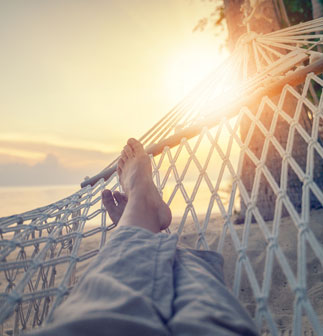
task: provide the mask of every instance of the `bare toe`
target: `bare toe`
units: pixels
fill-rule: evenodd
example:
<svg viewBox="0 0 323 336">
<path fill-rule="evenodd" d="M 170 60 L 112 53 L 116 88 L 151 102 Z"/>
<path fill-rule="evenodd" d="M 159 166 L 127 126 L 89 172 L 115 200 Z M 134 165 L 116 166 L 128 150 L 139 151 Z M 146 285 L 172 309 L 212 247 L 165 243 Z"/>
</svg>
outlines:
<svg viewBox="0 0 323 336">
<path fill-rule="evenodd" d="M 134 153 L 132 149 L 129 145 L 125 145 L 127 146 L 124 146 L 123 150 L 127 156 L 129 158 L 130 158 L 134 157 Z"/>
<path fill-rule="evenodd" d="M 117 169 L 117 173 L 119 177 L 119 180 L 122 172 L 122 170 L 118 165 Z"/>
<path fill-rule="evenodd" d="M 124 210 L 126 203 L 120 204 L 122 203 L 116 204 L 113 196 L 110 190 L 107 189 L 102 192 L 102 198 L 103 204 L 108 213 L 109 216 L 113 223 L 117 224 L 119 221 Z"/>
<path fill-rule="evenodd" d="M 115 207 L 115 204 L 113 196 L 111 191 L 107 189 L 102 192 L 102 200 L 105 208 L 109 211 Z"/>
<path fill-rule="evenodd" d="M 133 150 L 136 154 L 144 153 L 144 148 L 142 144 L 137 140 L 133 138 L 130 138 L 127 143 L 128 143 L 128 144 Z"/>
<path fill-rule="evenodd" d="M 121 178 L 122 170 L 125 164 L 124 160 L 121 158 L 119 158 L 117 166 L 117 173 L 119 177 L 119 179 Z"/>
<path fill-rule="evenodd" d="M 124 162 L 126 162 L 128 158 L 127 153 L 123 150 L 122 149 L 121 156 L 121 160 L 122 158 Z"/>
<path fill-rule="evenodd" d="M 113 194 L 113 195 L 116 200 L 118 204 L 122 204 L 127 203 L 127 199 L 128 200 L 126 195 L 122 193 L 118 192 L 120 191 L 115 191 Z"/>
<path fill-rule="evenodd" d="M 124 160 L 122 159 L 124 158 L 119 158 L 118 163 L 118 168 L 120 168 L 122 170 L 125 164 Z"/>
</svg>

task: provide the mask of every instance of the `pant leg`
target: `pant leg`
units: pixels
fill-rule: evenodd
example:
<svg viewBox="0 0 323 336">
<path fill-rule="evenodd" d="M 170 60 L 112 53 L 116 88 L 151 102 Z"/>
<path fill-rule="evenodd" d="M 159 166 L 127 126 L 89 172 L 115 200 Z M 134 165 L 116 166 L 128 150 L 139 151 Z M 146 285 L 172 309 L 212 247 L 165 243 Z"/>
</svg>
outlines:
<svg viewBox="0 0 323 336">
<path fill-rule="evenodd" d="M 169 320 L 168 325 L 173 335 L 179 336 L 183 335 L 187 336 L 192 335 L 258 335 L 257 328 L 247 313 L 238 301 L 224 284 L 223 273 L 223 257 L 214 251 L 200 251 L 188 249 L 177 249 L 174 266 L 174 275 L 175 295 L 173 303 L 173 309 L 174 313 L 173 317 Z"/>
<path fill-rule="evenodd" d="M 56 309 L 51 320 L 44 328 L 34 331 L 32 335 L 74 336 L 89 335 L 93 336 L 104 335 L 170 335 L 166 323 L 172 313 L 172 301 L 174 293 L 173 282 L 173 266 L 177 241 L 177 235 L 170 235 L 163 233 L 155 234 L 142 228 L 122 226 L 112 233 L 109 241 L 91 264 L 70 295 L 64 303 Z"/>
</svg>

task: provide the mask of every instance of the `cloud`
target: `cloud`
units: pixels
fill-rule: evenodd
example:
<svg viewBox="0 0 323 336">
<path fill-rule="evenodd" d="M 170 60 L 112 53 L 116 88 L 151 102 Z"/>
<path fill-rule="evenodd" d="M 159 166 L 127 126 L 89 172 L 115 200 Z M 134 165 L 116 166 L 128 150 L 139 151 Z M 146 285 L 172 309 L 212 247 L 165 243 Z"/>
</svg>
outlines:
<svg viewBox="0 0 323 336">
<path fill-rule="evenodd" d="M 86 167 L 80 168 L 68 169 L 61 164 L 56 156 L 52 154 L 48 154 L 44 160 L 33 165 L 29 165 L 24 163 L 13 162 L 0 165 L 0 185 L 4 186 L 43 185 L 68 184 L 79 184 L 88 173 Z"/>
<path fill-rule="evenodd" d="M 41 158 L 45 158 L 48 153 L 50 153 L 56 156 L 61 164 L 68 168 L 80 168 L 86 166 L 91 168 L 95 166 L 97 169 L 101 169 L 113 160 L 118 155 L 118 151 L 106 151 L 98 150 L 93 144 L 92 148 L 85 148 L 73 146 L 49 143 L 38 141 L 0 140 L 0 163 L 6 163 L 6 158 L 11 157 L 10 162 L 12 162 L 12 158 L 16 157 L 19 163 L 23 157 L 25 163 L 30 164 L 34 164 L 40 161 Z"/>
<path fill-rule="evenodd" d="M 36 141 L 38 142 L 11 140 L 0 140 L 0 186 L 37 185 L 68 184 L 78 184 L 83 181 L 85 176 L 91 176 L 96 174 L 103 169 L 112 161 L 117 157 L 118 153 L 99 150 L 94 148 L 82 148 L 66 145 L 66 146 Z"/>
</svg>

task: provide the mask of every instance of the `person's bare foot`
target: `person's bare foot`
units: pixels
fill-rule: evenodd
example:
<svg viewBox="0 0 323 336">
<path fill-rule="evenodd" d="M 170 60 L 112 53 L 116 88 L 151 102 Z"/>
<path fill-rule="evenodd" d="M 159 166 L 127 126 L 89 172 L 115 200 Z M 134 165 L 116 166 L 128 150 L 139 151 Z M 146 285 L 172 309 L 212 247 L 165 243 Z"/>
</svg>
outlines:
<svg viewBox="0 0 323 336">
<path fill-rule="evenodd" d="M 128 202 L 119 222 L 119 225 L 129 225 L 142 227 L 154 232 L 158 232 L 165 229 L 170 225 L 171 219 L 171 212 L 168 206 L 162 199 L 152 179 L 152 169 L 149 156 L 145 152 L 141 143 L 131 137 L 128 141 L 121 154 L 118 164 L 117 170 L 120 182 L 128 199 Z"/>
<path fill-rule="evenodd" d="M 128 200 L 126 195 L 123 193 L 118 192 L 120 191 L 114 191 L 113 193 L 108 189 L 107 189 L 102 192 L 102 199 L 104 206 L 108 213 L 110 218 L 114 224 L 118 224 L 119 221 L 123 213 Z"/>
<path fill-rule="evenodd" d="M 121 193 L 118 191 L 114 191 L 112 194 L 111 190 L 107 189 L 102 192 L 102 199 L 104 206 L 107 211 L 112 222 L 117 225 L 123 213 L 125 208 L 128 201 L 128 199 L 125 193 Z"/>
</svg>

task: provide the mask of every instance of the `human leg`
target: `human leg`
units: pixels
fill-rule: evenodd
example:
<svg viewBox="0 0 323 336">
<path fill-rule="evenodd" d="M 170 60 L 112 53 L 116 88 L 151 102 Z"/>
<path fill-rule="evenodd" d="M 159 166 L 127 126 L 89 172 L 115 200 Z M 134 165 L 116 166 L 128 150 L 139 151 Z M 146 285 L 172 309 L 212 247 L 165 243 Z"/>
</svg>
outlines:
<svg viewBox="0 0 323 336">
<path fill-rule="evenodd" d="M 258 335 L 257 328 L 245 310 L 225 285 L 223 277 L 223 259 L 221 255 L 213 251 L 201 251 L 189 249 L 177 249 L 173 271 L 174 275 L 175 296 L 173 302 L 173 316 L 168 322 L 168 326 L 173 335 L 181 336 L 198 335 Z"/>
<path fill-rule="evenodd" d="M 152 169 L 149 156 L 145 152 L 141 143 L 134 139 L 129 139 L 127 144 L 122 152 L 121 157 L 118 162 L 118 172 L 120 181 L 123 188 L 128 199 L 127 205 L 121 217 L 118 226 L 136 226 L 144 228 L 156 233 L 163 229 L 167 228 L 170 224 L 171 220 L 171 212 L 169 208 L 162 199 L 152 179 Z"/>
<path fill-rule="evenodd" d="M 165 336 L 170 334 L 166 324 L 172 313 L 172 301 L 174 293 L 173 286 L 173 275 L 172 271 L 177 241 L 177 236 L 162 233 L 156 234 L 144 229 L 130 226 L 121 226 L 112 233 L 108 242 L 92 262 L 67 299 L 61 306 L 56 309 L 52 318 L 45 328 L 33 331 L 33 335 L 43 336 L 56 335 L 68 336 L 128 335 L 158 335 Z"/>
<path fill-rule="evenodd" d="M 134 146 L 129 154 L 129 147 L 125 148 L 128 154 L 126 158 L 122 155 L 118 169 L 120 179 L 127 196 L 128 201 L 119 222 L 118 228 L 112 233 L 108 242 L 91 264 L 68 298 L 54 313 L 52 318 L 44 329 L 34 331 L 32 335 L 163 335 L 169 335 L 169 330 L 165 324 L 172 314 L 173 284 L 173 265 L 177 241 L 177 236 L 160 233 L 154 234 L 169 225 L 171 218 L 170 211 L 160 197 L 157 190 L 152 182 L 150 162 L 148 157 L 136 142 L 130 141 Z"/>
<path fill-rule="evenodd" d="M 201 251 L 185 249 L 177 249 L 173 270 L 174 274 L 175 294 L 173 302 L 173 315 L 168 322 L 168 326 L 174 335 L 195 335 L 199 334 L 204 335 L 243 335 L 256 335 L 257 331 L 254 324 L 239 302 L 226 287 L 224 283 L 222 267 L 223 261 L 222 256 L 212 251 Z M 113 207 L 111 200 L 103 198 L 104 204 L 108 211 Z"/>
<path fill-rule="evenodd" d="M 208 335 L 231 335 L 243 334 L 255 335 L 257 331 L 255 326 L 237 300 L 225 286 L 223 276 L 223 259 L 221 255 L 212 251 L 200 251 L 189 249 L 177 249 L 173 271 L 174 271 L 175 295 L 173 303 L 173 315 L 168 323 L 174 335 L 195 335 L 199 334 Z M 211 294 L 207 293 L 211 288 Z M 204 288 L 209 286 L 209 290 Z"/>
</svg>

